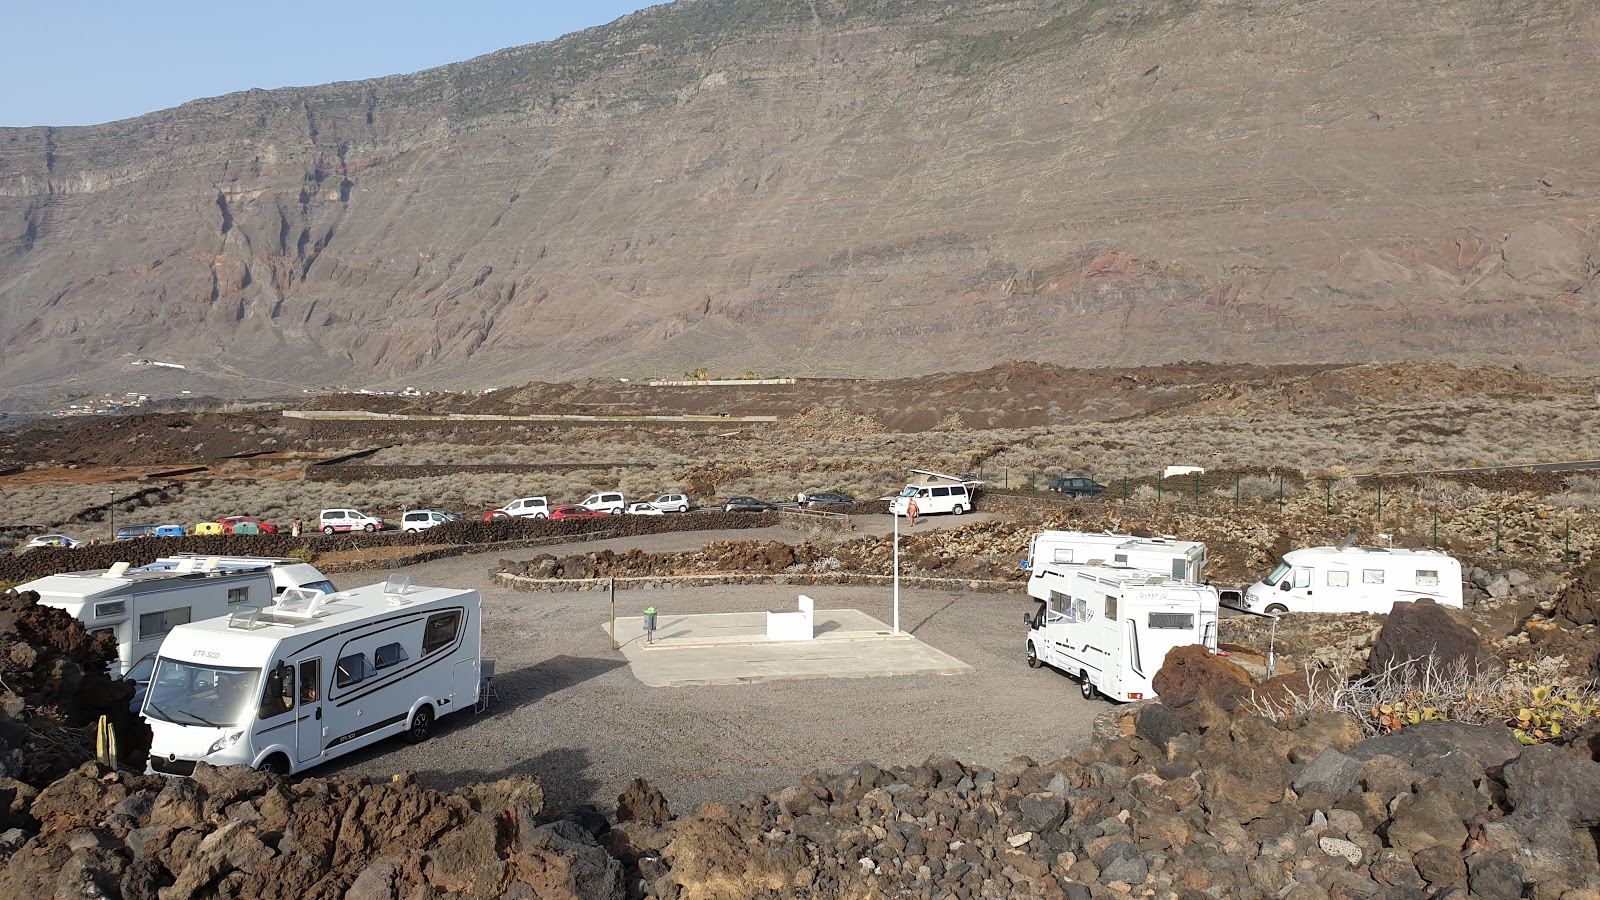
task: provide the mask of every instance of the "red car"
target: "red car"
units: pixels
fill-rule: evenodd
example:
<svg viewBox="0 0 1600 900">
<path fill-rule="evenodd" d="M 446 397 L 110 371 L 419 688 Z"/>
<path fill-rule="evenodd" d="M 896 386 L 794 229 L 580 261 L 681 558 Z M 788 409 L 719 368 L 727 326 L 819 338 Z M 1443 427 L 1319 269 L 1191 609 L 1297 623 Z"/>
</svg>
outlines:
<svg viewBox="0 0 1600 900">
<path fill-rule="evenodd" d="M 605 517 L 608 513 L 591 509 L 587 507 L 573 505 L 575 506 L 563 506 L 552 509 L 549 515 L 550 520 L 555 521 L 570 518 Z"/>
<path fill-rule="evenodd" d="M 253 516 L 241 515 L 227 517 L 217 520 L 223 527 L 225 533 L 233 534 L 236 526 L 243 524 L 252 524 L 256 526 L 258 533 L 265 534 L 277 534 L 279 529 L 275 524 Z"/>
</svg>

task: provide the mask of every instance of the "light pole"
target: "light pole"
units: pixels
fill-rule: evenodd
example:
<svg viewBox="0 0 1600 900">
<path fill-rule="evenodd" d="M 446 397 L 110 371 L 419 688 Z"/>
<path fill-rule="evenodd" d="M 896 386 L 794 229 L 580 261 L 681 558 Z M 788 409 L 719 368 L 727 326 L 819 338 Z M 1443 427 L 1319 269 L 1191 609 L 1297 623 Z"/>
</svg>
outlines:
<svg viewBox="0 0 1600 900">
<path fill-rule="evenodd" d="M 891 509 L 891 515 L 893 523 L 893 616 L 892 633 L 899 635 L 899 596 L 900 592 L 899 573 L 899 553 L 898 514 Z"/>
<path fill-rule="evenodd" d="M 108 514 L 110 530 L 110 539 L 114 542 L 116 533 L 114 518 L 115 488 L 111 487 L 109 490 Z"/>
</svg>

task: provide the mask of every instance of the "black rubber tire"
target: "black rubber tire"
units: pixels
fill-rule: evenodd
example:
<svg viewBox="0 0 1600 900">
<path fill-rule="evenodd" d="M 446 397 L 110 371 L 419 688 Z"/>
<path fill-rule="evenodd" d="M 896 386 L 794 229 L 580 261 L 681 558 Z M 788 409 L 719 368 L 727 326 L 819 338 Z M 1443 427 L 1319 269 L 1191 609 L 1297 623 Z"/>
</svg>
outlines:
<svg viewBox="0 0 1600 900">
<path fill-rule="evenodd" d="M 281 754 L 274 753 L 263 760 L 258 767 L 258 771 L 277 775 L 281 777 L 288 777 L 291 771 L 291 766 L 289 760 Z"/>
<path fill-rule="evenodd" d="M 956 516 L 960 516 L 965 514 L 966 510 L 964 506 L 957 504 L 952 509 L 952 514 Z"/>
<path fill-rule="evenodd" d="M 539 513 L 532 517 L 536 520 L 548 520 L 549 518 L 548 514 L 543 513 Z"/>
<path fill-rule="evenodd" d="M 377 525 L 373 523 L 368 523 L 364 526 L 364 530 L 369 533 L 376 532 L 378 529 Z"/>
<path fill-rule="evenodd" d="M 405 741 L 411 744 L 418 744 L 426 740 L 430 736 L 434 720 L 433 713 L 431 707 L 424 706 L 415 713 L 409 727 L 403 734 Z"/>
<path fill-rule="evenodd" d="M 1039 668 L 1043 665 L 1042 662 L 1038 657 L 1035 651 L 1034 645 L 1030 642 L 1027 646 L 1027 663 L 1030 668 Z"/>
<path fill-rule="evenodd" d="M 335 533 L 335 528 L 330 525 L 325 526 L 321 529 L 323 533 L 327 535 L 331 535 Z"/>
<path fill-rule="evenodd" d="M 1086 700 L 1095 700 L 1099 693 L 1094 686 L 1086 672 L 1080 672 L 1080 689 L 1082 697 Z"/>
<path fill-rule="evenodd" d="M 1281 604 L 1274 603 L 1267 606 L 1265 610 L 1266 613 L 1272 615 L 1280 615 L 1288 612 L 1287 607 Z"/>
</svg>

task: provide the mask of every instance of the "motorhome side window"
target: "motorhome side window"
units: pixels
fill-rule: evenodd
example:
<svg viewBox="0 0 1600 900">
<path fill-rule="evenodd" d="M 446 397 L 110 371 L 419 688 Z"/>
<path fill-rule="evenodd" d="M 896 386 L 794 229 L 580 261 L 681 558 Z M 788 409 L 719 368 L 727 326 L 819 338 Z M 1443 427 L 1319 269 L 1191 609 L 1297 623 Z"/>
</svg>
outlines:
<svg viewBox="0 0 1600 900">
<path fill-rule="evenodd" d="M 408 657 L 400 643 L 396 642 L 379 647 L 374 653 L 374 668 L 380 670 L 407 661 Z"/>
<path fill-rule="evenodd" d="M 1059 564 L 1071 564 L 1073 561 L 1073 551 L 1069 548 L 1055 548 L 1054 553 L 1053 562 Z"/>
<path fill-rule="evenodd" d="M 190 622 L 190 607 L 173 609 L 139 615 L 139 640 L 144 640 L 164 635 L 172 631 L 176 626 Z"/>
<path fill-rule="evenodd" d="M 1364 569 L 1362 575 L 1362 582 L 1366 584 L 1384 584 L 1384 570 L 1380 569 Z"/>
<path fill-rule="evenodd" d="M 365 656 L 360 653 L 342 657 L 338 660 L 336 671 L 336 686 L 342 688 L 358 684 L 372 672 Z"/>
<path fill-rule="evenodd" d="M 1303 567 L 1299 567 L 1295 569 L 1294 588 L 1309 588 L 1311 585 L 1311 569 Z"/>
<path fill-rule="evenodd" d="M 461 615 L 458 610 L 430 616 L 427 621 L 424 635 L 422 652 L 426 655 L 448 646 L 454 641 L 460 626 Z"/>
<path fill-rule="evenodd" d="M 1416 585 L 1421 586 L 1437 586 L 1439 582 L 1438 570 L 1416 570 Z"/>
<path fill-rule="evenodd" d="M 249 591 L 248 587 L 236 587 L 228 589 L 227 603 L 231 605 L 242 604 L 247 603 L 249 599 Z"/>
<path fill-rule="evenodd" d="M 1343 587 L 1349 585 L 1349 573 L 1346 571 L 1336 571 L 1331 570 L 1327 573 L 1326 582 L 1328 587 Z"/>
<path fill-rule="evenodd" d="M 123 615 L 126 611 L 126 600 L 121 600 L 97 602 L 94 606 L 94 617 L 99 618 L 108 618 Z"/>
<path fill-rule="evenodd" d="M 293 707 L 295 695 L 295 679 L 293 667 L 281 662 L 267 673 L 259 710 L 259 718 L 264 720 L 290 711 Z"/>
<path fill-rule="evenodd" d="M 1105 604 L 1104 613 L 1107 619 L 1114 621 L 1118 618 L 1118 601 L 1116 597 L 1108 595 L 1105 598 Z"/>
</svg>

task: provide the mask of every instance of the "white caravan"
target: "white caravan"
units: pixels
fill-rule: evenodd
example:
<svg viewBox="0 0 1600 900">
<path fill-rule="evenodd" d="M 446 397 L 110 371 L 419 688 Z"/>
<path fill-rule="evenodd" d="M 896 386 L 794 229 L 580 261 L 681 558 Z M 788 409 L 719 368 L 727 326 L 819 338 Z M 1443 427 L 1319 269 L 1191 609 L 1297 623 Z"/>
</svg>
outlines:
<svg viewBox="0 0 1600 900">
<path fill-rule="evenodd" d="M 1169 574 L 1174 580 L 1203 582 L 1208 549 L 1203 542 L 1177 540 L 1171 537 L 1145 538 L 1109 532 L 1092 533 L 1088 532 L 1047 530 L 1035 534 L 1030 540 L 1028 559 L 1023 566 L 1031 571 L 1029 593 L 1037 599 L 1047 599 L 1047 593 L 1035 593 L 1035 585 L 1049 570 L 1060 570 L 1061 566 L 1099 563 L 1110 566 L 1123 566 Z"/>
<path fill-rule="evenodd" d="M 949 475 L 922 470 L 911 469 L 911 477 L 905 487 L 896 495 L 890 499 L 890 513 L 896 516 L 906 516 L 909 502 L 915 500 L 919 515 L 950 513 L 954 515 L 961 515 L 973 508 L 973 497 L 975 490 L 982 482 L 967 475 Z"/>
<path fill-rule="evenodd" d="M 155 653 L 168 633 L 187 623 L 222 616 L 241 608 L 252 609 L 270 603 L 275 590 L 268 567 L 223 568 L 209 560 L 194 559 L 169 571 L 143 571 L 131 569 L 127 563 L 116 563 L 109 570 L 55 574 L 18 586 L 19 591 L 37 591 L 40 604 L 61 609 L 81 621 L 91 634 L 110 633 L 118 644 L 118 659 L 109 674 L 117 678 L 145 656 Z"/>
<path fill-rule="evenodd" d="M 141 712 L 153 731 L 149 770 L 168 775 L 191 775 L 198 760 L 218 766 L 240 764 L 283 774 L 295 773 L 397 734 L 414 743 L 427 737 L 436 718 L 476 706 L 480 688 L 481 611 L 479 594 L 473 590 L 412 586 L 406 576 L 395 576 L 388 582 L 330 595 L 290 590 L 273 606 L 175 628 L 162 645 Z"/>
<path fill-rule="evenodd" d="M 282 594 L 285 590 L 297 588 L 332 593 L 336 590 L 325 574 L 313 566 L 298 559 L 290 557 L 274 557 L 210 556 L 192 553 L 180 553 L 161 557 L 132 571 L 176 571 L 189 559 L 192 567 L 210 566 L 215 569 L 234 570 L 266 567 L 274 583 L 274 595 Z"/>
<path fill-rule="evenodd" d="M 1246 589 L 1245 608 L 1253 612 L 1273 614 L 1288 612 L 1334 613 L 1389 613 L 1395 601 L 1412 601 L 1426 597 L 1440 605 L 1460 608 L 1463 604 L 1461 564 L 1447 554 L 1434 550 L 1328 546 L 1291 550 L 1267 577 Z"/>
<path fill-rule="evenodd" d="M 1092 700 L 1098 693 L 1120 702 L 1155 697 L 1151 681 L 1173 648 L 1197 644 L 1217 649 L 1218 593 L 1211 586 L 1172 580 L 1158 573 L 1127 568 L 1099 566 L 1068 566 L 1046 572 L 1041 579 L 1046 590 L 1037 614 L 1024 616 L 1028 625 L 1027 656 L 1030 667 L 1051 666 L 1078 680 L 1084 697 Z"/>
</svg>

